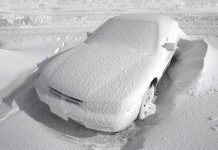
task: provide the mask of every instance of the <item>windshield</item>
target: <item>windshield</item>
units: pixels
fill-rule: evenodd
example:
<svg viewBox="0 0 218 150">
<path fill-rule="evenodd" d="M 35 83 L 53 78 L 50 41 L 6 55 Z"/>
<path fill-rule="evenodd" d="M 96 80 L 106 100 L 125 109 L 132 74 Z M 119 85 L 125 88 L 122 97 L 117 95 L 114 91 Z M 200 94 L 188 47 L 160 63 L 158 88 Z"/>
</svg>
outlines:
<svg viewBox="0 0 218 150">
<path fill-rule="evenodd" d="M 155 22 L 140 20 L 120 19 L 113 18 L 106 22 L 95 31 L 94 32 L 86 41 L 87 42 L 85 43 L 102 45 L 106 47 L 123 47 L 136 50 L 136 51 L 141 52 L 146 52 L 146 53 L 154 51 L 156 39 L 158 34 L 158 24 L 159 23 Z"/>
</svg>

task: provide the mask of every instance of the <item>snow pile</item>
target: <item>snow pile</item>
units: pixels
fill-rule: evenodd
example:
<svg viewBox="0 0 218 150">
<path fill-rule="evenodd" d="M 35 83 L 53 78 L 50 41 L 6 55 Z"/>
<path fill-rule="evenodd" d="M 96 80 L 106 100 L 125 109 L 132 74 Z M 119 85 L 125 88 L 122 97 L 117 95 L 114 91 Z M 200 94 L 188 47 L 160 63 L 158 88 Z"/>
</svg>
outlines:
<svg viewBox="0 0 218 150">
<path fill-rule="evenodd" d="M 0 66 L 1 70 L 0 83 L 0 119 L 3 120 L 12 114 L 13 114 L 19 110 L 17 104 L 11 99 L 18 94 L 22 89 L 30 83 L 38 76 L 38 72 L 39 64 L 44 60 L 49 57 L 53 55 L 55 50 L 58 45 L 55 39 L 49 38 L 42 39 L 38 37 L 33 40 L 28 39 L 28 41 L 19 39 L 15 39 L 18 41 L 13 41 L 5 43 L 1 46 L 5 49 L 0 49 Z"/>
<path fill-rule="evenodd" d="M 218 69 L 216 66 L 218 63 L 218 50 L 216 49 L 205 40 L 206 45 L 207 43 L 206 51 L 207 49 L 206 55 L 204 59 L 204 68 L 203 68 L 201 73 L 198 79 L 194 85 L 194 87 L 192 87 L 193 93 L 190 91 L 192 95 L 200 95 L 214 92 L 218 92 Z"/>
<path fill-rule="evenodd" d="M 214 68 L 217 61 L 218 54 L 218 50 L 217 50 L 210 45 L 206 40 L 202 39 L 198 39 L 197 41 L 195 37 L 195 40 L 181 40 L 179 42 L 177 51 L 174 59 L 176 67 L 172 66 L 171 65 L 171 69 L 169 71 L 170 77 L 172 78 L 173 82 L 177 84 L 177 89 L 183 89 L 186 93 L 187 91 L 190 95 L 197 96 L 201 96 L 207 93 L 217 91 L 218 87 L 217 80 L 218 82 L 217 74 L 218 76 L 218 69 Z"/>
<path fill-rule="evenodd" d="M 46 39 L 44 40 L 39 38 L 34 40 L 25 42 L 20 40 L 20 41 L 4 44 L 4 49 L 0 49 L 0 63 L 1 73 L 0 80 L 1 82 L 0 89 L 2 89 L 7 85 L 13 80 L 15 80 L 19 81 L 19 80 L 15 78 L 22 78 L 25 72 L 28 72 L 28 70 L 31 70 L 37 67 L 37 63 L 41 62 L 44 59 L 53 54 L 54 54 L 54 49 L 56 48 L 57 44 L 53 44 L 54 42 L 50 39 Z M 39 46 L 36 48 L 34 47 Z"/>
</svg>

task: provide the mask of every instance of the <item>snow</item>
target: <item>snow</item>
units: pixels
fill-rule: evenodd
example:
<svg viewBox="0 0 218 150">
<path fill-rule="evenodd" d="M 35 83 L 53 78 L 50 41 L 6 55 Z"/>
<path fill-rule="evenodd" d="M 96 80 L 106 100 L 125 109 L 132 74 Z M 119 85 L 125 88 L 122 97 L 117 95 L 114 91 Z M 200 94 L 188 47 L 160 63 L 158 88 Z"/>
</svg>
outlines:
<svg viewBox="0 0 218 150">
<path fill-rule="evenodd" d="M 216 22 L 217 14 L 201 13 L 204 12 L 217 12 L 217 5 L 212 1 L 195 1 L 191 0 L 175 1 L 166 0 L 159 3 L 152 1 L 148 2 L 138 1 L 136 3 L 137 8 L 130 3 L 114 2 L 102 3 L 100 8 L 97 1 L 82 4 L 81 0 L 73 7 L 77 8 L 77 13 L 69 6 L 70 2 L 53 1 L 54 3 L 31 1 L 27 3 L 18 3 L 21 1 L 2 1 L 1 10 L 1 17 L 4 16 L 0 21 L 0 39 L 1 53 L 0 60 L 1 70 L 4 63 L 6 70 L 1 71 L 0 79 L 0 83 L 11 83 L 9 87 L 13 86 L 17 89 L 21 84 L 13 84 L 16 77 L 20 78 L 20 74 L 23 70 L 27 78 L 33 71 L 37 63 L 54 54 L 54 51 L 59 48 L 63 51 L 79 43 L 85 36 L 85 31 L 91 31 L 108 18 L 121 13 L 135 11 L 134 8 L 138 11 L 156 11 L 167 12 L 179 21 L 180 25 L 186 33 L 200 35 L 206 39 L 189 42 L 184 40 L 182 44 L 188 49 L 181 49 L 181 55 L 175 58 L 172 64 L 164 76 L 158 87 L 158 111 L 157 115 L 149 117 L 144 121 L 137 121 L 128 129 L 119 133 L 109 134 L 87 129 L 70 120 L 64 121 L 58 117 L 52 114 L 44 104 L 40 102 L 33 85 L 35 80 L 34 74 L 28 82 L 22 79 L 22 87 L 18 90 L 13 90 L 14 95 L 6 105 L 4 97 L 0 106 L 0 149 L 6 150 L 17 149 L 31 149 L 35 150 L 42 149 L 112 149 L 116 150 L 151 149 L 157 150 L 164 149 L 177 149 L 212 150 L 217 149 L 218 145 L 217 122 L 218 115 L 217 68 L 217 27 Z M 7 19 L 7 15 L 12 13 L 37 19 L 46 18 L 43 22 L 43 28 L 38 24 L 32 24 L 34 28 L 30 25 L 15 23 L 10 26 Z M 58 15 L 51 16 L 49 10 L 51 5 L 55 6 L 53 13 Z M 24 66 L 20 66 L 15 56 L 21 57 L 21 63 L 26 62 Z M 67 43 L 64 49 L 60 48 L 63 42 Z M 11 72 L 9 76 L 3 76 L 4 72 Z M 44 39 L 51 40 L 52 45 L 47 43 Z M 17 29 L 13 26 L 22 26 L 25 28 Z M 78 30 L 77 26 L 86 27 Z M 10 56 L 10 61 L 3 56 Z M 29 15 L 29 12 L 40 15 Z M 29 46 L 24 52 L 23 50 L 28 44 Z M 56 27 L 58 24 L 65 28 Z M 195 60 L 190 57 L 196 55 Z M 25 55 L 33 59 L 26 59 Z M 17 63 L 18 69 L 13 66 Z M 9 95 L 3 92 L 0 95 Z M 187 55 L 190 50 L 192 55 Z M 75 27 L 69 27 L 72 23 Z M 40 12 L 38 8 L 45 11 Z M 63 38 L 66 36 L 70 37 L 67 39 Z M 0 84 L 1 87 L 8 86 Z M 98 12 L 95 8 L 99 8 Z M 104 8 L 108 8 L 106 12 Z M 175 11 L 180 12 L 174 14 Z M 37 48 L 41 46 L 45 48 Z"/>
<path fill-rule="evenodd" d="M 86 43 L 93 45 L 93 44 L 105 47 L 113 48 L 115 47 L 119 47 L 125 49 L 129 49 L 136 50 L 139 52 L 145 52 L 149 54 L 151 54 L 154 45 L 156 44 L 157 36 L 159 33 L 159 28 L 158 19 L 157 21 L 153 20 L 149 21 L 147 18 L 147 20 L 137 19 L 138 18 L 133 19 L 134 17 L 131 19 L 129 15 L 129 18 L 125 17 L 119 17 L 113 18 L 111 19 L 99 28 L 92 33 L 92 34 L 86 41 Z M 146 45 L 145 43 L 146 40 Z"/>
<path fill-rule="evenodd" d="M 26 80 L 38 67 L 37 65 L 49 56 L 53 55 L 53 51 L 51 51 L 55 45 L 50 39 L 46 39 L 43 42 L 41 38 L 36 41 L 31 41 L 25 42 L 25 45 L 22 41 L 10 43 L 5 44 L 4 47 L 6 49 L 1 49 L 0 56 L 1 78 L 0 76 L 1 83 L 0 87 L 1 95 L 8 95 L 5 93 L 10 93 L 18 87 L 15 86 L 17 86 Z M 48 50 L 45 52 L 43 52 L 43 48 L 44 49 Z M 36 45 L 40 45 L 36 48 L 35 47 Z M 15 48 L 18 46 L 19 44 L 19 48 Z M 37 56 L 36 54 L 35 56 L 36 52 L 37 50 Z M 7 59 L 9 58 L 14 58 L 12 59 Z"/>
<path fill-rule="evenodd" d="M 111 19 L 98 29 L 83 43 L 59 55 L 50 61 L 42 71 L 39 79 L 39 83 L 36 84 L 36 89 L 39 96 L 42 101 L 49 105 L 52 112 L 60 116 L 66 120 L 70 118 L 79 122 L 89 128 L 104 131 L 120 131 L 132 123 L 137 117 L 140 108 L 141 98 L 148 87 L 154 78 L 159 78 L 163 73 L 173 54 L 162 48 L 160 48 L 159 41 L 163 42 L 168 37 L 168 42 L 177 42 L 180 37 L 176 33 L 179 29 L 175 21 L 167 17 L 156 15 L 151 15 L 135 14 L 134 16 L 130 15 L 121 16 Z M 49 88 L 51 88 L 66 95 L 84 102 L 80 105 L 73 105 L 66 101 L 59 101 L 60 97 L 50 93 Z M 173 31 L 174 36 L 168 36 Z M 168 33 L 170 27 L 172 31 Z M 168 26 L 166 27 L 159 27 L 160 26 Z M 142 16 L 145 18 L 140 18 Z M 153 49 L 158 48 L 158 50 Z"/>
<path fill-rule="evenodd" d="M 207 51 L 206 55 L 204 59 L 204 67 L 200 76 L 196 84 L 197 84 L 196 88 L 193 89 L 193 94 L 197 96 L 197 95 L 201 95 L 206 93 L 204 92 L 214 92 L 218 91 L 218 79 L 217 81 L 218 73 L 218 69 L 216 69 L 213 67 L 215 64 L 216 60 L 218 56 L 218 50 L 214 48 L 214 47 L 209 44 L 208 44 Z M 206 41 L 204 41 L 208 43 L 210 43 Z"/>
<path fill-rule="evenodd" d="M 49 63 L 45 68 L 42 73 L 40 84 L 43 85 L 47 85 L 53 88 L 66 94 L 81 100 L 85 101 L 84 105 L 84 110 L 77 106 L 65 106 L 66 112 L 76 120 L 89 124 L 89 119 L 87 118 L 92 118 L 98 122 L 104 117 L 105 122 L 103 126 L 111 126 L 107 123 L 109 123 L 113 115 L 118 114 L 115 120 L 121 120 L 125 117 L 123 112 L 126 112 L 127 107 L 121 107 L 121 105 L 126 98 L 127 93 L 131 92 L 134 85 L 132 81 L 136 81 L 137 77 L 139 77 L 139 73 L 137 76 L 137 69 L 131 66 L 136 66 L 144 69 L 150 57 L 143 55 L 139 55 L 133 52 L 129 53 L 127 51 L 118 49 L 101 49 L 91 46 L 85 44 L 81 44 L 81 45 L 71 50 L 64 53 Z M 49 97 L 47 92 L 39 91 L 39 95 L 41 99 L 50 105 L 59 104 L 59 100 L 52 100 L 50 95 Z M 107 113 L 108 117 L 106 118 L 107 115 L 102 115 L 98 112 Z M 131 72 L 135 72 L 134 76 L 131 76 Z M 127 70 L 127 72 L 122 72 L 123 70 Z M 63 66 L 63 60 L 65 63 Z M 55 80 L 57 82 L 52 82 Z M 117 51 L 116 53 L 113 51 Z M 98 54 L 96 57 L 96 53 Z M 60 68 L 60 64 L 62 64 Z M 101 71 L 101 73 L 97 71 Z M 107 105 L 103 104 L 107 103 Z M 134 118 L 136 117 L 134 114 Z"/>
</svg>

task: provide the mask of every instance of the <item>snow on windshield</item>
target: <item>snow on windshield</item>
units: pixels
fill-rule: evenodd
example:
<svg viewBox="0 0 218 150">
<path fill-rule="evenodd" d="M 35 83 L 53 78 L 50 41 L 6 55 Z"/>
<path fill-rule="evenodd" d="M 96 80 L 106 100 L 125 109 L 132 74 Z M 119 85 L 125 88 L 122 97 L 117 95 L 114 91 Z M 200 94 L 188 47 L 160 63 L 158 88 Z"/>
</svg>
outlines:
<svg viewBox="0 0 218 150">
<path fill-rule="evenodd" d="M 123 47 L 136 50 L 138 52 L 143 52 L 150 53 L 154 51 L 156 39 L 158 38 L 158 23 L 156 22 L 147 21 L 141 20 L 137 20 L 123 19 L 113 18 L 105 23 L 95 31 L 94 32 L 86 41 L 86 43 L 93 44 L 102 45 L 106 47 Z"/>
</svg>

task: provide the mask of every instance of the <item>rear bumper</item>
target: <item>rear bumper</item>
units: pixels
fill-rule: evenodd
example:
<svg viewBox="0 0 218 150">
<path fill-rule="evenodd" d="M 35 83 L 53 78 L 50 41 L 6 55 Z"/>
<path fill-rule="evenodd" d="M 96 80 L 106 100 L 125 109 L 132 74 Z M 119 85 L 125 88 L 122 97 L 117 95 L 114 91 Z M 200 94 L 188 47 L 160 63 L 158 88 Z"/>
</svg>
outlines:
<svg viewBox="0 0 218 150">
<path fill-rule="evenodd" d="M 117 132 L 122 130 L 129 126 L 137 117 L 139 112 L 139 107 L 141 106 L 136 106 L 127 112 L 120 114 L 114 114 L 100 113 L 92 112 L 87 110 L 82 106 L 76 105 L 60 98 L 50 92 L 49 92 L 48 88 L 45 87 L 41 85 L 39 81 L 38 81 L 35 86 L 38 95 L 41 101 L 48 105 L 52 113 L 56 114 L 57 115 L 65 120 L 71 119 L 85 126 L 85 127 L 97 130 L 109 132 Z"/>
</svg>

